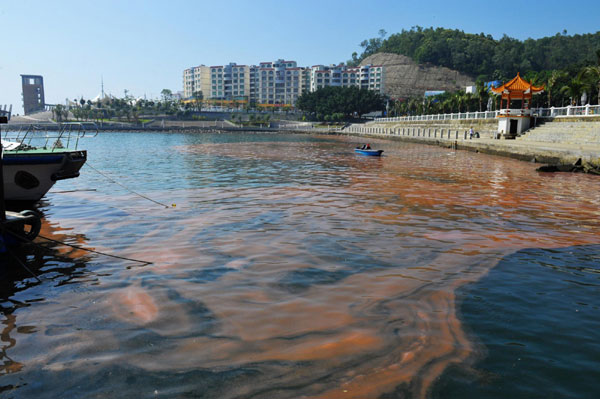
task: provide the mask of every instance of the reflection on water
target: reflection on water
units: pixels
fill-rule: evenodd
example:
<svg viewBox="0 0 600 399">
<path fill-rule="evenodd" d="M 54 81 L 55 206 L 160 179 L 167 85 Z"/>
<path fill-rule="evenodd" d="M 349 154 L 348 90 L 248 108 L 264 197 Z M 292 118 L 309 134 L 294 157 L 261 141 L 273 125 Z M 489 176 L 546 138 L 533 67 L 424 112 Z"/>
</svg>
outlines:
<svg viewBox="0 0 600 399">
<path fill-rule="evenodd" d="M 97 188 L 98 192 L 49 193 L 44 232 L 96 250 L 154 262 L 148 267 L 57 246 L 37 257 L 25 256 L 25 261 L 42 278 L 40 284 L 11 265 L 0 300 L 3 305 L 0 395 L 32 397 L 94 397 L 99 396 L 243 398 L 336 398 L 425 397 L 438 377 L 449 365 L 469 362 L 475 349 L 455 312 L 456 289 L 483 276 L 504 257 L 523 248 L 558 248 L 599 243 L 600 180 L 588 175 L 539 175 L 532 164 L 481 155 L 402 143 L 377 142 L 387 155 L 377 160 L 353 154 L 355 142 L 349 138 L 263 135 L 108 134 L 89 144 L 90 163 L 130 188 L 176 208 L 164 209 L 106 181 L 88 169 L 73 183 L 81 190 Z M 524 269 L 541 255 L 533 251 L 521 261 Z"/>
</svg>

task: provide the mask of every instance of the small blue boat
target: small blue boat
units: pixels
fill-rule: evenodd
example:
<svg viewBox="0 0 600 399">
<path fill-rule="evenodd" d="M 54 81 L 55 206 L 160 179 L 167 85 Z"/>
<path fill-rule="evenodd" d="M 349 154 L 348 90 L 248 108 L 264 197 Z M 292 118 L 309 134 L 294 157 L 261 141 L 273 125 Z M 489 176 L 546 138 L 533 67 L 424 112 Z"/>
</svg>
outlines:
<svg viewBox="0 0 600 399">
<path fill-rule="evenodd" d="M 381 156 L 383 150 L 379 150 L 365 149 L 355 148 L 355 152 L 362 155 L 373 156 Z"/>
</svg>

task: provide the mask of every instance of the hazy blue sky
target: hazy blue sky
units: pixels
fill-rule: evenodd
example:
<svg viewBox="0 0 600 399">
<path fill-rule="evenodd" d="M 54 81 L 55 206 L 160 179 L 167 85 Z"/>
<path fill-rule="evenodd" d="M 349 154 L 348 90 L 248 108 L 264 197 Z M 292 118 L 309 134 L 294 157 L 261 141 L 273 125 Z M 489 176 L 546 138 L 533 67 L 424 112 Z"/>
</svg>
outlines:
<svg viewBox="0 0 600 399">
<path fill-rule="evenodd" d="M 596 32 L 599 28 L 600 2 L 528 1 L 452 1 L 444 0 L 410 1 L 361 0 L 328 1 L 214 0 L 210 1 L 68 0 L 43 1 L 35 0 L 0 0 L 0 36 L 2 41 L 0 59 L 0 104 L 13 104 L 13 113 L 22 113 L 20 74 L 39 74 L 44 76 L 46 103 L 61 103 L 67 98 L 94 98 L 100 91 L 100 79 L 104 77 L 105 91 L 121 97 L 125 88 L 134 96 L 158 97 L 161 89 L 182 90 L 182 69 L 200 64 L 219 65 L 231 62 L 250 64 L 282 58 L 296 60 L 301 66 L 336 63 L 348 60 L 354 51 L 361 52 L 359 44 L 362 40 L 377 36 L 378 30 L 383 28 L 390 34 L 415 26 L 457 28 L 470 33 L 487 33 L 499 38 L 504 34 L 520 39 L 545 37 L 567 29 L 569 34 Z"/>
</svg>

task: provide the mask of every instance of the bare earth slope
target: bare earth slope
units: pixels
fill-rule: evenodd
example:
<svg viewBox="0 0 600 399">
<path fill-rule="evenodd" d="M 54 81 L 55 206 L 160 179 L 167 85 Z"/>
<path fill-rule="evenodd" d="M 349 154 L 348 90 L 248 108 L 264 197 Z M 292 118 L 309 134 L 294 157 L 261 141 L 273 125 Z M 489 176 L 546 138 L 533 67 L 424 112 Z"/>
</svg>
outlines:
<svg viewBox="0 0 600 399">
<path fill-rule="evenodd" d="M 400 98 L 422 96 L 426 90 L 438 90 L 453 91 L 461 89 L 464 90 L 465 86 L 474 85 L 474 79 L 468 76 L 447 68 L 427 65 L 420 65 L 407 56 L 389 53 L 378 53 L 368 57 L 360 63 L 363 65 L 368 64 L 385 66 L 385 93 L 392 98 Z"/>
</svg>

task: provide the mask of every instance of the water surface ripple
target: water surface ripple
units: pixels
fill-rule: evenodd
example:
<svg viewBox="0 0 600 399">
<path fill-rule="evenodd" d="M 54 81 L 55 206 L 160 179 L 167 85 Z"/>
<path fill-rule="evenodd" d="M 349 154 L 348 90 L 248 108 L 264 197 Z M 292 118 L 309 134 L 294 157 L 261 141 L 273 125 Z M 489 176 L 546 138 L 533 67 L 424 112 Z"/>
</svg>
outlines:
<svg viewBox="0 0 600 399">
<path fill-rule="evenodd" d="M 454 305 L 456 290 L 483 277 L 502 259 L 519 251 L 519 268 L 534 270 L 548 252 L 522 249 L 553 249 L 600 244 L 600 178 L 573 174 L 539 174 L 535 164 L 442 148 L 373 140 L 370 145 L 386 150 L 382 159 L 354 155 L 355 138 L 294 135 L 105 133 L 83 144 L 89 151 L 89 163 L 131 189 L 175 208 L 163 208 L 111 183 L 88 167 L 77 180 L 59 182 L 40 205 L 45 217 L 42 235 L 91 249 L 154 262 L 146 266 L 37 240 L 41 244 L 18 256 L 41 278 L 41 284 L 8 259 L 3 262 L 0 304 L 0 397 L 263 398 L 359 398 L 426 397 L 441 374 L 451 365 L 468 365 L 482 347 L 475 336 L 467 335 Z"/>
</svg>

